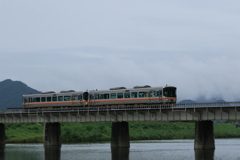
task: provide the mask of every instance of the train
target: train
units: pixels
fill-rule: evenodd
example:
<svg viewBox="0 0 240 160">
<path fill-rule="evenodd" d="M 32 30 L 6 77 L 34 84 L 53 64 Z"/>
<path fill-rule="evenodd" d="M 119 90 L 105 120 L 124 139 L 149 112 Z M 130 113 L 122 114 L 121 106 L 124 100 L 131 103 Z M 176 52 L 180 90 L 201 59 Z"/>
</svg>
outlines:
<svg viewBox="0 0 240 160">
<path fill-rule="evenodd" d="M 119 87 L 111 88 L 108 90 L 100 90 L 78 91 L 70 90 L 62 91 L 58 93 L 51 91 L 47 92 L 43 92 L 39 94 L 31 94 L 23 95 L 23 102 L 22 104 L 24 109 L 29 109 L 33 108 L 40 109 L 52 109 L 56 108 L 77 107 L 83 107 L 106 106 L 113 106 L 136 105 L 159 104 L 176 104 L 177 96 L 176 92 L 177 88 L 174 86 L 156 87 L 152 87 L 148 85 L 142 86 L 134 86 L 133 88 Z"/>
</svg>

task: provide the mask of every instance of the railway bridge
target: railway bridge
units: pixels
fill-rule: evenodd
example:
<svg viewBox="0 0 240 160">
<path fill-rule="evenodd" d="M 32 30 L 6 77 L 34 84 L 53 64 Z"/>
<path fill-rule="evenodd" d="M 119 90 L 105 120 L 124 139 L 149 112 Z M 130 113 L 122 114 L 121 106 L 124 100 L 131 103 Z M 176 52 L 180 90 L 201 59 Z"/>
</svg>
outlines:
<svg viewBox="0 0 240 160">
<path fill-rule="evenodd" d="M 122 106 L 110 106 L 88 107 L 61 108 L 48 110 L 34 109 L 12 108 L 2 111 L 0 111 L 0 144 L 5 144 L 5 130 L 4 123 L 45 123 L 44 145 L 47 146 L 61 145 L 61 133 L 60 122 L 77 122 L 81 123 L 86 122 L 112 122 L 112 129 L 111 146 L 112 148 L 119 147 L 130 147 L 129 133 L 128 126 L 128 122 L 139 121 L 157 121 L 161 122 L 182 121 L 195 121 L 195 134 L 194 149 L 214 149 L 215 147 L 213 125 L 213 120 L 232 120 L 236 121 L 240 120 L 240 102 L 219 102 L 215 103 L 199 103 L 177 104 L 154 105 Z"/>
</svg>

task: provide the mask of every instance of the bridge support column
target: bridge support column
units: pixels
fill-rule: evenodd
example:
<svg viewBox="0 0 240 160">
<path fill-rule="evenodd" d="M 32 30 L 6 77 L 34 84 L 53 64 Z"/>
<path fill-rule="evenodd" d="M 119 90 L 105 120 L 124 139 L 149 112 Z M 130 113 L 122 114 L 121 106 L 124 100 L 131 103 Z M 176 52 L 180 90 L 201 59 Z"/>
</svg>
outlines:
<svg viewBox="0 0 240 160">
<path fill-rule="evenodd" d="M 44 147 L 45 153 L 45 160 L 60 160 L 61 158 L 61 146 L 46 146 Z"/>
<path fill-rule="evenodd" d="M 61 130 L 60 123 L 45 123 L 45 129 L 44 142 L 44 146 L 61 146 Z"/>
<path fill-rule="evenodd" d="M 5 125 L 2 123 L 0 123 L 0 146 L 4 146 L 5 144 Z"/>
<path fill-rule="evenodd" d="M 120 147 L 124 148 L 128 148 L 130 147 L 130 143 L 129 132 L 128 122 L 113 122 L 112 125 L 111 143 L 111 145 L 112 148 Z"/>
<path fill-rule="evenodd" d="M 211 121 L 197 121 L 195 124 L 195 135 L 194 148 L 195 150 L 202 149 L 215 149 L 215 145 L 214 134 L 213 122 Z"/>
</svg>

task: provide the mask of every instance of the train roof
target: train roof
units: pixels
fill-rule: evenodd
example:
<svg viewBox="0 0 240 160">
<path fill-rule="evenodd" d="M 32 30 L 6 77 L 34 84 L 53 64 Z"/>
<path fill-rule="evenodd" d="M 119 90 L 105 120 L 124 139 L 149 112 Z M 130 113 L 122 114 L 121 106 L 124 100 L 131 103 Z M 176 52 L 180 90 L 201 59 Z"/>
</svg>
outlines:
<svg viewBox="0 0 240 160">
<path fill-rule="evenodd" d="M 111 88 L 108 90 L 90 90 L 87 92 L 94 93 L 107 92 L 111 93 L 125 91 L 137 91 L 141 90 L 139 91 L 151 90 L 162 89 L 166 87 L 170 87 L 177 88 L 174 86 L 156 87 L 152 87 L 148 85 L 143 85 L 145 86 L 134 86 L 133 88 L 119 87 Z M 56 93 L 53 91 L 43 92 L 39 94 L 27 94 L 22 96 L 37 96 L 41 97 L 45 96 L 60 95 L 66 95 L 81 94 L 85 92 L 83 91 L 77 91 L 71 90 L 68 90 L 64 91 L 59 92 L 61 93 Z"/>
<path fill-rule="evenodd" d="M 52 91 L 39 93 L 40 94 L 27 94 L 22 96 L 38 96 L 42 97 L 45 96 L 60 95 L 70 95 L 77 94 L 81 94 L 84 92 L 82 91 L 76 91 L 71 90 L 67 91 L 62 91 L 58 93 Z"/>
<path fill-rule="evenodd" d="M 141 91 L 148 90 L 162 89 L 165 87 L 149 87 L 151 86 L 147 87 L 136 86 L 133 88 L 126 88 L 124 87 L 126 89 L 119 89 L 123 87 L 120 87 L 116 87 L 116 89 L 111 88 L 110 90 L 91 90 L 88 92 L 92 93 L 107 92 L 111 93 L 125 91 L 136 91 L 143 90 Z M 172 86 L 166 86 L 169 87 L 174 87 Z"/>
</svg>

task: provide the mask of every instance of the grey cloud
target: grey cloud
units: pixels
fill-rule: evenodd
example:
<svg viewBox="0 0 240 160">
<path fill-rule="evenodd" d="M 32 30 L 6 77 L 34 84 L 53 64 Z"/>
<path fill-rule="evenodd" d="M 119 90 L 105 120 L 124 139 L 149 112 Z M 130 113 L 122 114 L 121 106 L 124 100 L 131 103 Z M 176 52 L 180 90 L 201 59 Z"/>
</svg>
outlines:
<svg viewBox="0 0 240 160">
<path fill-rule="evenodd" d="M 111 87 L 122 86 L 130 87 L 148 84 L 153 86 L 174 85 L 178 87 L 178 99 L 195 99 L 202 97 L 209 99 L 215 96 L 230 100 L 239 100 L 238 93 L 240 88 L 238 84 L 240 77 L 238 73 L 239 63 L 239 53 L 240 23 L 238 19 L 240 12 L 238 8 L 240 2 L 236 0 L 227 3 L 221 0 L 195 2 L 185 1 L 124 1 L 118 2 L 106 0 L 100 1 L 47 1 L 32 2 L 24 1 L 6 2 L 0 2 L 0 18 L 1 22 L 0 31 L 0 53 L 1 57 L 0 62 L 0 81 L 9 78 L 22 81 L 34 88 L 42 91 L 53 90 L 58 91 L 68 89 L 80 90 L 93 89 L 107 89 Z"/>
</svg>

